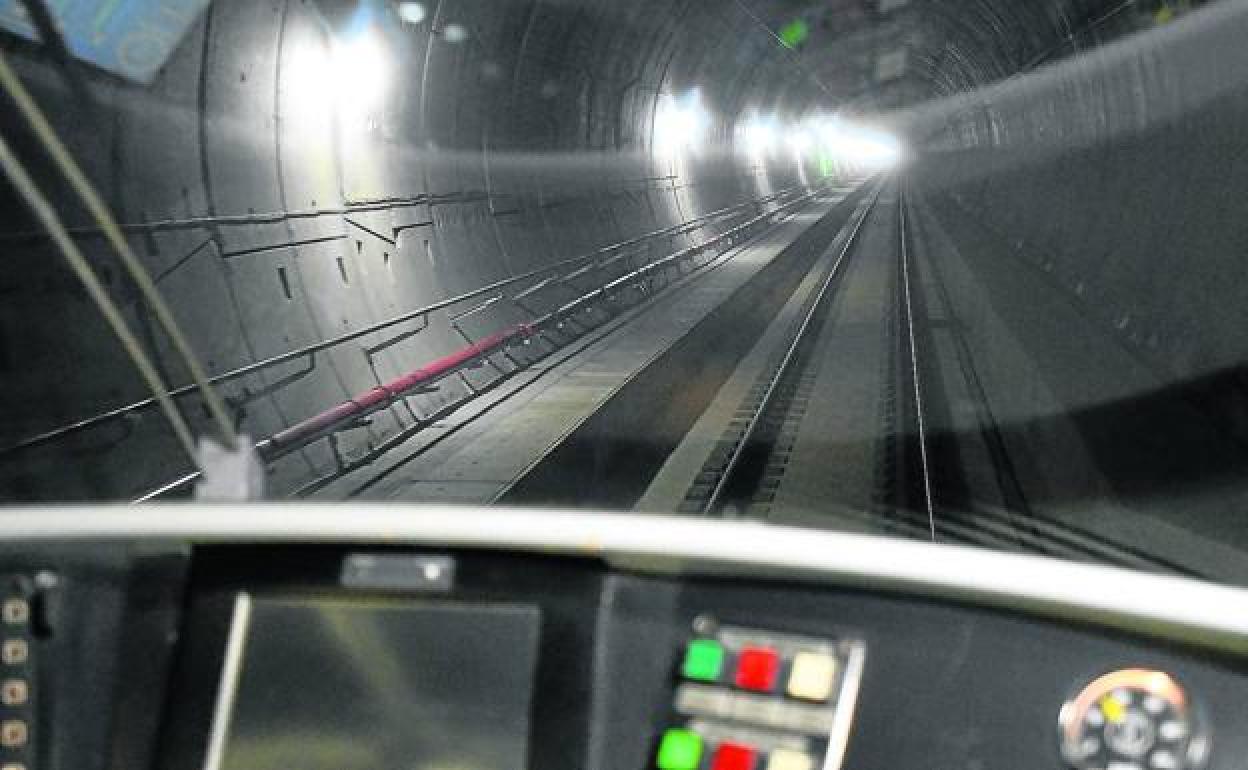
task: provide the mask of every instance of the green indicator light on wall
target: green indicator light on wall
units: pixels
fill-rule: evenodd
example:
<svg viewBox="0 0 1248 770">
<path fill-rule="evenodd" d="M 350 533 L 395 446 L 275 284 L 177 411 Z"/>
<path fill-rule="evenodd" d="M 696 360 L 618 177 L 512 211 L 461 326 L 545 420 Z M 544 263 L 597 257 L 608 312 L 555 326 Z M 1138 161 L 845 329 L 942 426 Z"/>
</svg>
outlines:
<svg viewBox="0 0 1248 770">
<path fill-rule="evenodd" d="M 801 19 L 796 19 L 780 29 L 778 35 L 785 45 L 794 49 L 800 46 L 809 37 L 810 31 L 810 27 L 808 23 Z"/>
</svg>

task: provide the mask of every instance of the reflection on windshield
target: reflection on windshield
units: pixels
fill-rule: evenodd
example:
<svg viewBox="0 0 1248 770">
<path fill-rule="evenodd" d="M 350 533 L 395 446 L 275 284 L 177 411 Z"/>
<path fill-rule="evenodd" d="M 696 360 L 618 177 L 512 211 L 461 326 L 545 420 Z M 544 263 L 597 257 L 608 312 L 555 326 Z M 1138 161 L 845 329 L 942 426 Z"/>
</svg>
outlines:
<svg viewBox="0 0 1248 770">
<path fill-rule="evenodd" d="M 728 1 L 601 3 L 584 0 L 408 2 L 377 0 L 47 3 L 0 1 L 2 248 L 9 259 L 0 306 L 0 497 L 7 502 L 266 498 L 572 506 L 736 518 L 989 547 L 1244 582 L 1248 532 L 1237 523 L 1248 478 L 1238 172 L 1247 13 L 1240 2 L 949 0 Z"/>
</svg>

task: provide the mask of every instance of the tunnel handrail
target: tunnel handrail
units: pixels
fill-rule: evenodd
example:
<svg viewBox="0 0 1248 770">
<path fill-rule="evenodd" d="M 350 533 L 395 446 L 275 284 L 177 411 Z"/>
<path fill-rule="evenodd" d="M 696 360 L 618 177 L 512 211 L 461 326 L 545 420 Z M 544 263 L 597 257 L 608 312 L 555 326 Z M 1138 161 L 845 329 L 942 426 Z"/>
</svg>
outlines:
<svg viewBox="0 0 1248 770">
<path fill-rule="evenodd" d="M 487 200 L 522 197 L 523 193 L 493 192 L 482 190 L 469 190 L 450 193 L 426 193 L 414 196 L 347 200 L 340 206 L 306 208 L 294 210 L 167 219 L 148 222 L 119 223 L 122 232 L 144 234 L 267 224 L 278 224 L 294 220 L 339 216 L 429 205 L 456 203 L 474 203 Z M 41 230 L 0 234 L 0 243 L 6 243 L 48 239 Z M 69 233 L 76 237 L 100 236 L 104 233 L 97 225 L 68 228 Z M 623 184 L 665 181 L 676 178 L 670 175 L 630 180 L 624 180 Z M 406 225 L 396 229 L 406 229 Z"/>
<path fill-rule="evenodd" d="M 257 443 L 255 447 L 267 464 L 319 440 L 337 433 L 376 412 L 389 407 L 397 400 L 419 388 L 428 386 L 465 369 L 494 353 L 537 335 L 589 304 L 594 299 L 606 296 L 608 287 L 620 288 L 626 282 L 634 283 L 678 260 L 695 256 L 706 248 L 723 244 L 731 247 L 733 236 L 779 213 L 809 201 L 822 192 L 822 188 L 808 189 L 807 193 L 783 204 L 774 211 L 759 214 L 702 244 L 686 248 L 648 264 L 589 292 L 559 308 L 527 322 L 511 326 L 356 396 L 298 422 Z M 147 502 L 185 488 L 202 475 L 196 471 L 164 484 L 135 499 L 136 503 Z M 418 420 L 412 428 L 425 428 L 425 420 Z M 401 434 L 410 439 L 411 430 L 406 428 Z M 357 469 L 353 463 L 346 471 Z"/>
<path fill-rule="evenodd" d="M 484 191 L 464 191 L 453 193 L 436 193 L 404 198 L 385 198 L 360 201 L 346 201 L 342 206 L 320 207 L 282 211 L 221 215 L 123 223 L 119 225 L 123 232 L 144 234 L 283 223 L 295 220 L 347 215 L 443 203 L 470 203 L 489 199 L 489 194 Z M 35 230 L 0 235 L 0 242 L 15 242 L 46 239 L 46 235 Z M 102 230 L 94 226 L 82 226 L 68 229 L 76 237 L 102 236 Z"/>
<path fill-rule="evenodd" d="M 689 231 L 703 226 L 712 219 L 729 216 L 745 208 L 769 204 L 804 187 L 798 185 L 755 199 L 719 209 L 683 222 L 636 236 L 607 246 L 483 286 L 459 295 L 453 296 L 366 327 L 248 364 L 208 378 L 208 384 L 217 385 L 322 352 L 386 329 L 429 316 L 440 311 L 529 279 L 540 276 L 657 238 Z M 149 397 L 44 431 L 0 448 L 0 458 L 44 445 L 155 406 L 158 402 L 155 397 Z M 198 385 L 191 383 L 166 391 L 167 397 L 180 398 L 199 391 Z"/>
</svg>

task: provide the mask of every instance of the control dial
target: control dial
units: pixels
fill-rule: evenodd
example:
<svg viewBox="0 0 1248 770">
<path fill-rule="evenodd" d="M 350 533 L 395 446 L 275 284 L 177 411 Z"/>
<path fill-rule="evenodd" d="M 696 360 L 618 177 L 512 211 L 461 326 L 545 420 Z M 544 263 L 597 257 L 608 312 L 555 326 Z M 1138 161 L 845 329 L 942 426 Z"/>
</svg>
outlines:
<svg viewBox="0 0 1248 770">
<path fill-rule="evenodd" d="M 1061 709 L 1059 723 L 1062 754 L 1071 767 L 1081 770 L 1196 770 L 1204 760 L 1208 742 L 1185 691 L 1168 673 L 1139 669 L 1129 669 L 1109 673 L 1092 682 Z"/>
</svg>

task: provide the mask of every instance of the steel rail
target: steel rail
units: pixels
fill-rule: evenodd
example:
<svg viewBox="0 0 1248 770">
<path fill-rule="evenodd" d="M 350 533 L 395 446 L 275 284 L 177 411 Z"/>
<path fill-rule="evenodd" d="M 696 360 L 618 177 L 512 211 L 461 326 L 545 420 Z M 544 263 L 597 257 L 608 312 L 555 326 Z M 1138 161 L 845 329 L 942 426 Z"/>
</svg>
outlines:
<svg viewBox="0 0 1248 770">
<path fill-rule="evenodd" d="M 937 539 L 930 465 L 921 380 L 918 358 L 913 313 L 913 307 L 905 207 L 906 200 L 904 183 L 899 182 L 897 191 L 899 247 L 909 352 L 909 358 L 917 427 L 917 439 L 923 484 L 925 510 L 927 514 L 931 538 L 934 543 Z"/>
<path fill-rule="evenodd" d="M 1197 576 L 1197 571 L 1173 561 L 1155 556 L 1135 547 L 1116 542 L 1096 533 L 1044 515 L 1029 506 L 1016 477 L 1016 472 L 976 366 L 962 323 L 954 313 L 942 329 L 951 339 L 959 370 L 977 404 L 977 417 L 998 481 L 998 488 L 1003 490 L 1007 502 L 1000 506 L 973 505 L 975 523 L 962 523 L 979 531 L 1006 531 L 1023 546 L 1036 541 L 1046 554 L 1064 553 L 1078 554 L 1077 558 L 1147 570 Z M 954 302 L 938 261 L 927 260 L 931 283 L 945 308 L 953 309 Z M 914 222 L 919 222 L 927 205 L 921 194 L 911 189 L 908 199 L 913 201 Z M 945 516 L 936 529 L 947 542 L 957 524 Z M 954 503 L 960 509 L 969 509 L 973 506 Z M 911 525 L 917 530 L 919 523 L 916 519 Z"/>
<path fill-rule="evenodd" d="M 840 275 L 840 268 L 855 243 L 863 225 L 874 209 L 882 188 L 882 183 L 875 191 L 871 200 L 855 223 L 833 265 L 820 287 L 796 332 L 793 336 L 782 360 L 764 395 L 730 457 L 703 509 L 707 513 L 717 513 L 727 489 L 732 480 L 751 441 L 757 432 L 791 366 L 797 357 L 798 350 L 805 337 L 811 330 L 815 318 L 833 283 Z"/>
</svg>

